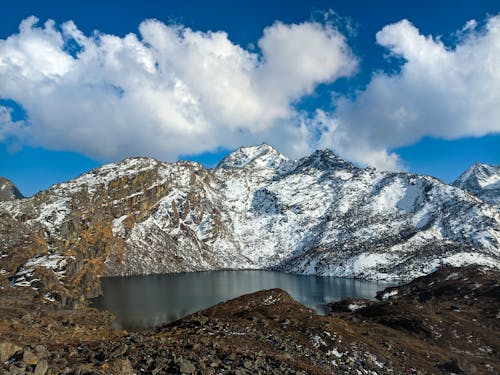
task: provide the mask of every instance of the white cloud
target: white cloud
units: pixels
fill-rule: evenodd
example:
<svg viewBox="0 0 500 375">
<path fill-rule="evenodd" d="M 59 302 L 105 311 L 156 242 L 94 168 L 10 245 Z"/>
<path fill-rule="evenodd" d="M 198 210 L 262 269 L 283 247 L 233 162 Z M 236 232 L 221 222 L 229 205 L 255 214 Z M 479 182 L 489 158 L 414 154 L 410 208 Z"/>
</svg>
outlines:
<svg viewBox="0 0 500 375">
<path fill-rule="evenodd" d="M 73 150 L 101 160 L 112 160 L 131 155 L 150 155 L 172 161 L 180 155 L 200 153 L 221 147 L 230 148 L 267 141 L 292 157 L 303 155 L 318 147 L 331 147 L 348 160 L 385 169 L 401 169 L 403 164 L 393 149 L 414 143 L 426 136 L 454 139 L 500 132 L 500 15 L 488 19 L 483 28 L 473 19 L 453 35 L 459 39 L 455 47 L 446 46 L 439 37 L 425 36 L 407 20 L 386 26 L 376 34 L 377 42 L 403 61 L 398 74 L 374 73 L 367 87 L 352 99 L 336 96 L 336 111 L 327 113 L 319 109 L 314 114 L 298 112 L 294 103 L 313 92 L 318 84 L 333 82 L 339 77 L 352 75 L 357 67 L 357 59 L 351 52 L 343 35 L 330 23 L 307 22 L 289 25 L 277 22 L 264 30 L 257 49 L 245 49 L 233 43 L 225 32 L 199 32 L 180 25 L 167 25 L 157 20 L 147 20 L 140 24 L 138 35 L 132 33 L 122 37 L 105 34 L 84 35 L 71 20 L 58 28 L 51 20 L 37 28 L 37 19 L 32 16 L 21 23 L 19 32 L 0 42 L 0 99 L 12 99 L 23 107 L 28 116 L 26 121 L 13 122 L 8 108 L 0 106 L 0 141 L 11 145 L 30 144 L 53 149 Z"/>
<path fill-rule="evenodd" d="M 13 124 L 6 111 L 0 112 L 0 141 L 16 136 L 18 142 L 54 149 L 74 150 L 104 161 L 131 155 L 151 155 L 167 160 L 174 160 L 181 154 L 199 153 L 221 147 L 232 148 L 244 144 L 258 143 L 264 140 L 273 143 L 293 156 L 304 153 L 310 149 L 310 133 L 294 108 L 295 101 L 312 92 L 316 86 L 353 73 L 357 64 L 341 34 L 330 24 L 311 22 L 289 25 L 278 22 L 265 29 L 259 42 L 260 54 L 244 49 L 230 41 L 225 32 L 199 32 L 180 25 L 167 25 L 157 20 L 145 20 L 139 27 L 139 35 L 129 34 L 124 37 L 104 34 L 84 35 L 71 20 L 59 28 L 50 20 L 42 27 L 37 27 L 37 18 L 31 17 L 21 23 L 19 32 L 0 42 L 0 98 L 12 99 L 23 107 L 28 116 L 26 122 Z"/>
<path fill-rule="evenodd" d="M 18 141 L 18 140 L 21 135 L 25 130 L 25 125 L 24 121 L 13 121 L 11 113 L 12 113 L 12 109 L 6 106 L 0 105 L 0 142 L 8 142 L 8 148 L 11 150 L 16 150 L 21 146 Z"/>
<path fill-rule="evenodd" d="M 337 107 L 334 113 L 317 115 L 313 122 L 323 128 L 319 145 L 332 147 L 345 157 L 353 161 L 386 169 L 399 169 L 402 165 L 397 155 L 389 151 L 394 148 L 413 144 L 426 135 L 450 140 L 468 136 L 480 137 L 490 133 L 500 133 L 500 16 L 488 18 L 485 28 L 479 31 L 475 20 L 468 21 L 460 36 L 461 40 L 452 48 L 445 46 L 440 39 L 421 35 L 418 29 L 406 20 L 386 26 L 376 34 L 377 42 L 392 54 L 405 59 L 400 72 L 394 75 L 375 73 L 366 89 L 358 94 L 354 100 L 342 98 L 337 101 Z"/>
<path fill-rule="evenodd" d="M 467 21 L 463 28 L 462 28 L 461 32 L 464 32 L 475 29 L 478 25 L 477 21 L 473 19 Z"/>
</svg>

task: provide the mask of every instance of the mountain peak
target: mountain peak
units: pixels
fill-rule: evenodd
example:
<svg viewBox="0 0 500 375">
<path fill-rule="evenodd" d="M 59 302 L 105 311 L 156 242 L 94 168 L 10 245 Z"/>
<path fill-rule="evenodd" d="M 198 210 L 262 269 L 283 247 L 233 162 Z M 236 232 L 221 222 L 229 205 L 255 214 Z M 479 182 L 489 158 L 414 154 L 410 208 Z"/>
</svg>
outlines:
<svg viewBox="0 0 500 375">
<path fill-rule="evenodd" d="M 24 197 L 23 196 L 14 184 L 9 180 L 3 177 L 0 177 L 0 202 L 10 200 L 20 199 Z"/>
<path fill-rule="evenodd" d="M 500 188 L 500 165 L 490 165 L 482 163 L 476 163 L 469 168 L 452 184 L 455 186 L 462 187 L 465 185 L 470 185 L 468 186 L 476 185 L 476 188 L 485 189 L 489 190 L 492 189 L 496 189 Z"/>
<path fill-rule="evenodd" d="M 353 164 L 343 159 L 335 154 L 332 150 L 328 149 L 318 149 L 310 155 L 298 160 L 297 163 L 297 168 L 312 168 L 322 170 L 341 170 L 352 171 L 357 169 Z"/>
<path fill-rule="evenodd" d="M 492 204 L 500 204 L 500 165 L 490 165 L 482 163 L 476 163 L 468 168 L 453 184 L 453 186 L 466 190 L 476 195 L 484 201 L 484 202 Z"/>
<path fill-rule="evenodd" d="M 217 166 L 217 168 L 223 168 L 227 169 L 234 168 L 244 168 L 248 166 L 271 168 L 276 168 L 280 166 L 282 162 L 289 160 L 278 151 L 266 143 L 262 143 L 261 145 L 255 146 L 241 147 L 224 158 Z"/>
</svg>

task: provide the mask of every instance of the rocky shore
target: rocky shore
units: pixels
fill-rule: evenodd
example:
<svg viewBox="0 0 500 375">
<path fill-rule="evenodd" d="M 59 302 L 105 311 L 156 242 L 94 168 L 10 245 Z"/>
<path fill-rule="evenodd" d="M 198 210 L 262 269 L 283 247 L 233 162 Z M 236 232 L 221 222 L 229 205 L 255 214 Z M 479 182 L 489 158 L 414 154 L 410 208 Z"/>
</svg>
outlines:
<svg viewBox="0 0 500 375">
<path fill-rule="evenodd" d="M 348 300 L 330 304 L 331 314 L 323 317 L 295 301 L 283 290 L 275 289 L 249 294 L 196 313 L 173 323 L 138 332 L 119 331 L 112 328 L 113 317 L 109 314 L 84 306 L 69 308 L 43 298 L 27 288 L 11 288 L 3 284 L 0 293 L 0 372 L 7 374 L 196 374 L 460 374 L 498 374 L 500 370 L 500 301 L 499 272 L 475 267 L 455 268 L 447 267 L 403 286 L 387 289 L 377 294 L 380 301 Z"/>
</svg>

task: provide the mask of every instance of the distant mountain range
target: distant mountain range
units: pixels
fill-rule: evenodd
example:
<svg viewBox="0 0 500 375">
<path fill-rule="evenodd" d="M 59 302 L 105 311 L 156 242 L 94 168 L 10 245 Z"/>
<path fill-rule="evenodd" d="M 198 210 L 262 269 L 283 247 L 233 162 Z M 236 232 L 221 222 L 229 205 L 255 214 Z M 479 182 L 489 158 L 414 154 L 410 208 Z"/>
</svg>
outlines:
<svg viewBox="0 0 500 375">
<path fill-rule="evenodd" d="M 108 164 L 24 200 L 12 184 L 0 180 L 0 271 L 11 276 L 13 284 L 36 287 L 47 292 L 48 299 L 56 289 L 58 298 L 80 288 L 88 298 L 100 292 L 91 285 L 100 276 L 125 275 L 227 269 L 271 269 L 304 274 L 330 275 L 371 279 L 410 279 L 430 272 L 443 264 L 459 265 L 472 264 L 500 267 L 500 214 L 499 201 L 500 167 L 475 164 L 450 186 L 430 176 L 382 171 L 371 168 L 361 169 L 342 159 L 329 150 L 318 150 L 309 156 L 291 161 L 267 144 L 254 147 L 242 147 L 223 159 L 216 168 L 208 169 L 195 162 L 164 163 L 151 158 L 130 158 L 118 163 Z"/>
</svg>

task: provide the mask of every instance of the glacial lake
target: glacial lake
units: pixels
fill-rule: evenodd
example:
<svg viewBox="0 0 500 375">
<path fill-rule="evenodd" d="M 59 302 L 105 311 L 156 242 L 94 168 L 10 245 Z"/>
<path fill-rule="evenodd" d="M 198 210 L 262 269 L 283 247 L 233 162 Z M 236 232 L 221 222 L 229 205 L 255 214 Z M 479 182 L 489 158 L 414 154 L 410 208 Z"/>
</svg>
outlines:
<svg viewBox="0 0 500 375">
<path fill-rule="evenodd" d="M 133 330 L 150 327 L 177 320 L 197 311 L 207 308 L 221 302 L 249 293 L 265 289 L 280 288 L 287 291 L 294 299 L 305 305 L 314 309 L 320 314 L 326 314 L 326 303 L 351 297 L 358 298 L 375 299 L 376 292 L 396 283 L 376 282 L 334 277 L 296 275 L 269 271 L 217 271 L 207 272 L 102 278 L 103 296 L 95 299 L 93 305 L 102 310 L 110 311 L 116 315 L 115 327 Z"/>
</svg>

